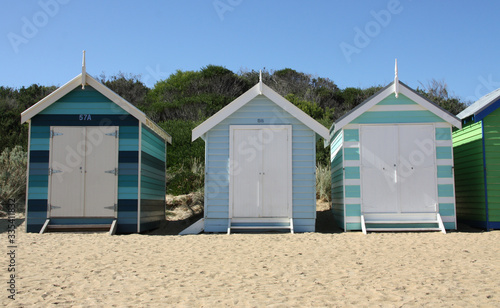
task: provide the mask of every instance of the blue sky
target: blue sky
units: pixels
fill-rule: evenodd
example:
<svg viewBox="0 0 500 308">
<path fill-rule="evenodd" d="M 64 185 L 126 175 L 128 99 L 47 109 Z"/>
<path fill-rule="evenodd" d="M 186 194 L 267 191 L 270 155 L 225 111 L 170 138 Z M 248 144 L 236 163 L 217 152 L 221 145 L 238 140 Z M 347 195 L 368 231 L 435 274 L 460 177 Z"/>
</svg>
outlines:
<svg viewBox="0 0 500 308">
<path fill-rule="evenodd" d="M 293 1 L 235 0 L 171 1 L 103 1 L 41 0 L 37 1 L 4 1 L 0 15 L 0 85 L 15 87 L 28 86 L 34 83 L 45 85 L 61 85 L 80 73 L 82 50 L 87 50 L 87 71 L 94 76 L 104 73 L 108 76 L 121 72 L 141 75 L 143 82 L 152 87 L 156 81 L 166 78 L 177 70 L 197 70 L 209 64 L 221 65 L 233 71 L 290 68 L 317 76 L 331 78 L 340 88 L 385 85 L 394 79 L 394 59 L 398 58 L 400 80 L 415 88 L 433 79 L 445 80 L 451 92 L 463 99 L 473 101 L 500 86 L 499 36 L 500 28 L 498 17 L 500 1 L 418 1 L 414 0 L 352 1 Z"/>
</svg>

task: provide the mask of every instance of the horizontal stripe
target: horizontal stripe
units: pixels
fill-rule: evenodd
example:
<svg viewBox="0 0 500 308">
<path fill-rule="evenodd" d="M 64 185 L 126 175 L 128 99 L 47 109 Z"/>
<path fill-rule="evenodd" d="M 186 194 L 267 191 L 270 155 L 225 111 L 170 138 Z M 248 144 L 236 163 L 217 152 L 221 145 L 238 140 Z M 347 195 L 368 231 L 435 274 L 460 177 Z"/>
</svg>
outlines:
<svg viewBox="0 0 500 308">
<path fill-rule="evenodd" d="M 437 146 L 436 149 L 436 158 L 439 159 L 451 159 L 452 157 L 452 149 L 451 147 L 447 147 Z"/>
<path fill-rule="evenodd" d="M 449 128 L 436 128 L 435 130 L 436 140 L 452 140 L 451 135 L 451 129 Z"/>
<path fill-rule="evenodd" d="M 433 113 L 427 110 L 421 111 L 396 111 L 374 112 L 365 112 L 358 117 L 352 121 L 352 123 L 367 124 L 381 124 L 385 123 L 389 124 L 402 123 L 426 123 L 443 122 L 445 121 Z"/>
<path fill-rule="evenodd" d="M 359 130 L 357 129 L 344 129 L 344 142 L 359 142 Z"/>
<path fill-rule="evenodd" d="M 417 104 L 413 105 L 376 105 L 369 109 L 368 111 L 411 111 L 422 110 L 426 110 L 425 108 Z"/>
<path fill-rule="evenodd" d="M 31 125 L 34 126 L 119 126 L 123 125 L 128 126 L 137 125 L 138 121 L 136 118 L 131 115 L 93 115 L 91 120 L 80 120 L 78 114 L 74 115 L 48 115 L 38 114 L 31 119 Z"/>
<path fill-rule="evenodd" d="M 453 185 L 451 184 L 438 184 L 438 197 L 452 197 L 454 196 L 453 191 Z"/>
</svg>

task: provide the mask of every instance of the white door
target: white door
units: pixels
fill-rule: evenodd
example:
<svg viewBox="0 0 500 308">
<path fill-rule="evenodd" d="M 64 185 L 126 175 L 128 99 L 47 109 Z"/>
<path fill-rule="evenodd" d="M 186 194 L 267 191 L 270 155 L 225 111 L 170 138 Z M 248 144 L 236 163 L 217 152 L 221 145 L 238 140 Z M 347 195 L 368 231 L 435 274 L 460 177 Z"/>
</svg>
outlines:
<svg viewBox="0 0 500 308">
<path fill-rule="evenodd" d="M 85 127 L 51 127 L 51 131 L 54 136 L 51 138 L 50 157 L 50 189 L 49 193 L 50 217 L 78 217 L 83 216 L 83 197 L 82 190 L 84 178 L 83 173 L 83 154 L 84 150 L 85 131 Z"/>
<path fill-rule="evenodd" d="M 50 167 L 51 171 L 50 179 L 49 202 L 51 206 L 50 217 L 115 217 L 114 206 L 116 202 L 117 190 L 117 184 L 118 140 L 115 135 L 119 127 L 51 127 L 53 134 L 50 153 L 51 157 Z"/>
<path fill-rule="evenodd" d="M 399 128 L 399 155 L 398 178 L 400 185 L 400 196 L 401 212 L 406 213 L 419 212 L 435 212 L 437 200 L 437 189 L 435 165 L 435 136 L 433 125 L 401 125 Z"/>
<path fill-rule="evenodd" d="M 231 126 L 230 154 L 231 170 L 230 188 L 231 192 L 231 217 L 237 218 L 280 217 L 289 217 L 291 213 L 291 202 L 290 198 L 291 184 L 291 126 L 284 125 L 282 126 Z"/>
<path fill-rule="evenodd" d="M 86 145 L 87 149 L 85 173 L 85 209 L 84 216 L 89 217 L 114 217 L 114 205 L 116 202 L 117 190 L 117 167 L 118 139 L 114 134 L 118 128 L 113 126 L 104 126 L 102 127 L 87 127 L 86 132 Z"/>
<path fill-rule="evenodd" d="M 367 213 L 412 213 L 435 212 L 437 200 L 437 190 L 435 170 L 435 152 L 434 125 L 362 125 L 361 130 L 361 167 L 362 197 L 362 212 Z"/>
<path fill-rule="evenodd" d="M 396 172 L 397 150 L 397 127 L 393 126 L 361 126 L 362 145 L 361 149 L 361 172 L 363 207 L 363 212 L 368 213 L 392 213 L 398 211 L 398 198 Z"/>
</svg>

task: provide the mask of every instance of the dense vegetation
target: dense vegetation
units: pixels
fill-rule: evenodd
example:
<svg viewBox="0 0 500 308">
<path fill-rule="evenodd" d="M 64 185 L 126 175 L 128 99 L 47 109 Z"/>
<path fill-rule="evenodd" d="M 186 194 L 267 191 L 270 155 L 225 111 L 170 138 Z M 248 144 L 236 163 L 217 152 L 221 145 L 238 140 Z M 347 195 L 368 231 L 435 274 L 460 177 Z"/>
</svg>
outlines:
<svg viewBox="0 0 500 308">
<path fill-rule="evenodd" d="M 99 81 L 142 110 L 173 137 L 173 146 L 169 147 L 167 152 L 168 170 L 168 192 L 174 194 L 187 193 L 202 188 L 203 178 L 204 143 L 201 139 L 191 143 L 191 130 L 199 124 L 249 89 L 258 82 L 259 75 L 257 71 L 242 71 L 235 73 L 221 66 L 208 65 L 197 71 L 177 71 L 164 80 L 158 81 L 152 89 L 141 83 L 140 76 L 121 74 L 108 78 L 104 75 L 99 76 Z M 280 70 L 262 72 L 263 82 L 272 88 L 328 128 L 335 120 L 381 89 L 381 85 L 363 89 L 349 87 L 341 90 L 331 79 L 314 76 L 287 68 Z M 25 152 L 27 148 L 27 125 L 20 125 L 20 113 L 55 90 L 54 86 L 31 85 L 17 89 L 6 87 L 0 87 L 0 152 L 20 145 Z M 466 105 L 458 99 L 450 96 L 445 83 L 433 80 L 417 92 L 454 114 L 464 109 Z M 317 142 L 317 164 L 328 165 L 328 150 L 323 148 L 322 143 Z M 17 148 L 15 157 L 21 157 Z"/>
</svg>

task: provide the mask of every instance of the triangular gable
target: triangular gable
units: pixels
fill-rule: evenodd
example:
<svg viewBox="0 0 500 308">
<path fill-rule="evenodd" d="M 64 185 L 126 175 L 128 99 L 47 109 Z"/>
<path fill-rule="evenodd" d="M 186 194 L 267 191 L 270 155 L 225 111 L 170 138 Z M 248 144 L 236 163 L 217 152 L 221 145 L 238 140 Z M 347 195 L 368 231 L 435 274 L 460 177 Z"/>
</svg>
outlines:
<svg viewBox="0 0 500 308">
<path fill-rule="evenodd" d="M 458 118 L 463 119 L 473 116 L 475 121 L 479 121 L 493 111 L 500 107 L 500 88 L 485 95 L 479 99 L 457 115 Z"/>
<path fill-rule="evenodd" d="M 193 141 L 202 136 L 208 131 L 246 104 L 259 95 L 263 95 L 265 96 L 284 110 L 322 137 L 327 141 L 329 136 L 328 129 L 323 126 L 297 107 L 266 85 L 260 82 L 211 117 L 195 128 L 192 132 L 192 141 Z"/>
<path fill-rule="evenodd" d="M 337 120 L 332 126 L 330 130 L 332 135 L 343 127 L 351 122 L 359 116 L 370 109 L 395 92 L 394 86 L 394 82 L 385 87 L 352 110 Z M 461 121 L 453 115 L 420 95 L 403 83 L 399 81 L 399 92 L 416 103 L 457 128 L 461 128 Z"/>
<path fill-rule="evenodd" d="M 171 136 L 151 120 L 141 111 L 113 91 L 96 80 L 89 74 L 85 73 L 83 80 L 90 86 L 116 104 L 151 129 L 169 143 L 173 142 Z M 21 113 L 21 123 L 24 123 L 57 101 L 77 87 L 82 85 L 82 74 L 80 74 L 67 83 L 56 90 L 49 95 Z"/>
</svg>

